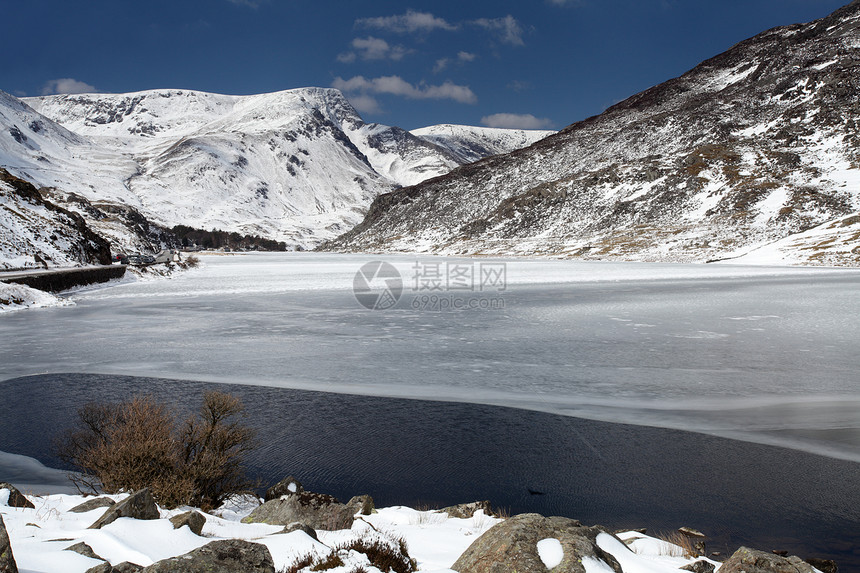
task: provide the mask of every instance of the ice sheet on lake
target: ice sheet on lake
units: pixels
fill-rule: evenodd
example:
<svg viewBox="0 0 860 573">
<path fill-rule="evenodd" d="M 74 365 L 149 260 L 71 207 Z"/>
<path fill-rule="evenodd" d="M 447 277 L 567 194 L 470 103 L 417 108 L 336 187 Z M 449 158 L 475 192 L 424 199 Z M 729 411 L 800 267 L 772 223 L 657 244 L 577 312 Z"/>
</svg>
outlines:
<svg viewBox="0 0 860 573">
<path fill-rule="evenodd" d="M 166 280 L 131 283 L 74 294 L 75 307 L 14 313 L 0 318 L 0 337 L 17 343 L 0 349 L 0 379 L 45 372 L 88 372 L 255 384 L 374 395 L 496 404 L 605 420 L 692 430 L 786 445 L 860 461 L 860 392 L 857 388 L 860 292 L 860 273 L 850 270 L 714 265 L 696 265 L 507 260 L 505 284 L 482 290 L 416 290 L 415 267 L 496 264 L 498 260 L 383 257 L 401 272 L 403 292 L 397 307 L 384 311 L 366 310 L 353 297 L 353 279 L 362 265 L 376 256 L 295 253 L 203 257 L 204 267 Z M 503 306 L 495 310 L 465 308 L 438 312 L 410 304 L 418 297 L 502 300 Z"/>
</svg>

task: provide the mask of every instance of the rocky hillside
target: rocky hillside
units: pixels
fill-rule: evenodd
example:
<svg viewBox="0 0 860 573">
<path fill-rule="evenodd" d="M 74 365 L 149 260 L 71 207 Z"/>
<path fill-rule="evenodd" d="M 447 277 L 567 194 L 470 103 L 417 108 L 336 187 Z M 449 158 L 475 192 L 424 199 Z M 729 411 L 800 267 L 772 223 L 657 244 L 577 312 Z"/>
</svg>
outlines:
<svg viewBox="0 0 860 573">
<path fill-rule="evenodd" d="M 705 62 L 681 76 L 636 95 L 527 148 L 464 166 L 439 179 L 378 197 L 362 224 L 323 247 L 334 250 L 415 251 L 454 254 L 544 255 L 598 259 L 669 261 L 705 261 L 719 259 L 817 264 L 860 265 L 860 16 L 860 1 L 855 1 L 822 20 L 769 30 Z"/>
<path fill-rule="evenodd" d="M 0 270 L 30 268 L 47 265 L 56 266 L 75 266 L 81 264 L 109 264 L 111 254 L 108 242 L 90 229 L 82 217 L 45 200 L 32 184 L 11 175 L 5 169 L 0 169 Z"/>
</svg>

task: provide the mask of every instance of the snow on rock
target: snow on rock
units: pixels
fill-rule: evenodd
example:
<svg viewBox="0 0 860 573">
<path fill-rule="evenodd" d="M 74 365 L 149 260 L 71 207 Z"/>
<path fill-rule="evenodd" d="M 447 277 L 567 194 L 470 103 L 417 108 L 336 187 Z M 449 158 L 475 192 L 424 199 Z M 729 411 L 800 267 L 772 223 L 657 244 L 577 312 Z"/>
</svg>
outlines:
<svg viewBox="0 0 860 573">
<path fill-rule="evenodd" d="M 29 308 L 40 308 L 64 306 L 71 306 L 75 304 L 70 300 L 58 297 L 52 294 L 23 285 L 0 282 L 0 314 L 22 310 Z"/>
<path fill-rule="evenodd" d="M 5 523 L 19 570 L 31 573 L 82 573 L 102 562 L 65 549 L 83 541 L 99 556 L 115 565 L 127 561 L 146 566 L 161 560 L 186 554 L 215 540 L 238 539 L 266 545 L 278 571 L 307 556 L 323 558 L 329 555 L 333 547 L 358 539 L 372 540 L 398 547 L 400 538 L 405 541 L 410 556 L 416 560 L 419 572 L 434 573 L 450 572 L 455 561 L 478 537 L 503 520 L 485 515 L 480 510 L 470 519 L 451 518 L 437 511 L 419 511 L 406 507 L 383 508 L 368 516 L 358 516 L 351 530 L 319 531 L 319 541 L 300 531 L 282 534 L 283 526 L 240 523 L 261 500 L 248 496 L 235 498 L 211 514 L 203 514 L 206 520 L 200 537 L 186 527 L 175 530 L 170 520 L 192 508 L 183 507 L 172 510 L 160 509 L 160 519 L 140 520 L 122 517 L 101 529 L 87 529 L 103 509 L 80 513 L 68 511 L 88 499 L 81 495 L 53 494 L 27 497 L 34 505 L 34 509 L 12 508 L 0 503 L 0 513 Z M 639 533 L 627 532 L 615 536 L 603 533 L 597 535 L 596 544 L 616 559 L 626 573 L 670 573 L 697 560 L 685 557 L 681 548 Z M 536 542 L 541 560 L 549 570 L 560 564 L 564 554 L 559 540 L 549 537 Z M 373 572 L 366 555 L 352 550 L 340 553 L 345 565 L 332 571 L 346 572 L 362 566 Z M 613 570 L 600 560 L 586 557 L 582 561 L 587 573 L 601 573 Z M 105 496 L 118 503 L 129 496 L 121 494 Z"/>
</svg>

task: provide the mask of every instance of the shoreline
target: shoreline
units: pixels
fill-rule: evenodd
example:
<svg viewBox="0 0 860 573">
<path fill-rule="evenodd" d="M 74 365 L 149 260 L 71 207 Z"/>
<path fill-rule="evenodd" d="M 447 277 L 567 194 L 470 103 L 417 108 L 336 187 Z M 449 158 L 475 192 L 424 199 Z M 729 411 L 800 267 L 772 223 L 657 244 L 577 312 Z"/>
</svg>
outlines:
<svg viewBox="0 0 860 573">
<path fill-rule="evenodd" d="M 617 528 L 644 527 L 655 532 L 687 525 L 710 533 L 716 548 L 743 545 L 787 550 L 860 566 L 860 557 L 843 547 L 860 547 L 860 464 L 805 453 L 681 431 L 601 422 L 495 406 L 366 397 L 264 387 L 219 385 L 220 389 L 239 395 L 249 409 L 248 422 L 262 432 L 263 447 L 248 458 L 252 474 L 269 482 L 291 473 L 312 489 L 347 499 L 356 492 L 371 494 L 380 506 L 460 503 L 470 499 L 489 499 L 495 507 L 507 507 L 513 513 L 560 515 Z M 65 376 L 41 383 L 33 379 L 20 381 L 30 392 L 29 418 L 52 419 L 52 427 L 61 428 L 64 422 L 50 403 L 65 388 L 62 402 L 69 414 L 90 396 L 109 401 L 147 391 L 187 408 L 209 384 L 138 378 Z M 31 447 L 44 453 L 33 457 L 45 461 L 49 447 L 26 439 L 10 444 L 9 429 L 0 426 L 0 450 Z M 0 412 L 21 436 L 34 436 L 42 423 L 11 418 L 12 407 Z M 8 395 L 15 395 L 14 389 L 4 382 Z M 389 468 L 391 457 L 398 459 L 397 465 Z"/>
</svg>

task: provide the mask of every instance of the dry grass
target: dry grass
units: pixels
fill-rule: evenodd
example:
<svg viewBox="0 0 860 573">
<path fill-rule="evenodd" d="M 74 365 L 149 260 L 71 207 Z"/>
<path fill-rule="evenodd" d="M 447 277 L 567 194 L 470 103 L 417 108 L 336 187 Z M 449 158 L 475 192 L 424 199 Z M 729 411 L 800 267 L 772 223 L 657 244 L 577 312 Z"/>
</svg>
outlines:
<svg viewBox="0 0 860 573">
<path fill-rule="evenodd" d="M 698 552 L 693 545 L 691 538 L 677 531 L 667 533 L 663 532 L 659 532 L 656 537 L 663 542 L 661 549 L 661 554 L 666 556 L 692 558 L 698 556 Z"/>
</svg>

